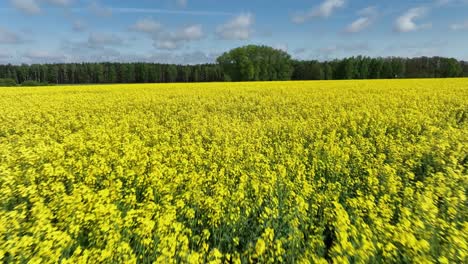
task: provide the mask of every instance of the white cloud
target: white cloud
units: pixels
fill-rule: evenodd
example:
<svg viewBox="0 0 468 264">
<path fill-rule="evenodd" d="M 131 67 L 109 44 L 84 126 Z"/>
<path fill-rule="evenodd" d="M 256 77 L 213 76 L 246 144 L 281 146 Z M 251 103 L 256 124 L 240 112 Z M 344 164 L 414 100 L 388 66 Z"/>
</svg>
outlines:
<svg viewBox="0 0 468 264">
<path fill-rule="evenodd" d="M 1 27 L 0 28 L 0 44 L 18 44 L 22 42 L 24 42 L 23 41 L 22 37 L 15 33 L 5 28 Z"/>
<path fill-rule="evenodd" d="M 74 62 L 145 62 L 155 62 L 164 63 L 187 64 L 212 63 L 220 54 L 213 53 L 209 54 L 198 51 L 194 52 L 181 52 L 175 51 L 180 43 L 176 43 L 176 47 L 172 41 L 164 42 L 162 39 L 159 43 L 155 43 L 155 46 L 160 45 L 162 50 L 169 50 L 171 51 L 152 52 L 146 51 L 142 51 L 142 54 L 135 52 L 128 54 L 122 52 L 112 47 L 89 47 L 88 42 L 71 42 L 67 40 L 63 40 L 59 54 L 66 54 L 67 61 Z"/>
<path fill-rule="evenodd" d="M 221 39 L 234 40 L 246 40 L 250 38 L 253 32 L 252 27 L 254 23 L 254 16 L 249 13 L 245 13 L 247 14 L 242 14 L 232 19 L 225 24 L 222 25 L 217 28 L 216 32 Z"/>
<path fill-rule="evenodd" d="M 176 52 L 172 51 L 140 54 L 127 54 L 111 49 L 102 49 L 92 50 L 84 49 L 82 50 L 67 50 L 59 51 L 37 50 L 33 50 L 20 54 L 20 59 L 19 63 L 28 63 L 32 64 L 37 63 L 68 63 L 91 62 L 143 62 L 156 63 L 179 64 L 187 65 L 188 64 L 192 64 L 214 63 L 216 59 L 220 54 L 214 53 L 205 53 L 200 51 L 186 52 Z M 11 62 L 12 55 L 0 53 L 0 61 Z"/>
<path fill-rule="evenodd" d="M 272 48 L 286 52 L 288 52 L 288 48 L 289 49 L 287 44 L 283 43 L 280 43 L 272 46 L 274 47 Z"/>
<path fill-rule="evenodd" d="M 63 40 L 61 44 L 61 50 L 70 57 L 72 62 L 81 61 L 93 61 L 102 60 L 100 61 L 110 60 L 115 57 L 120 56 L 120 52 L 115 49 L 119 44 L 122 40 L 119 38 L 110 34 L 103 34 L 91 33 L 87 40 L 83 41 L 79 41 L 75 42 L 67 40 Z M 100 38 L 92 35 L 105 35 L 105 37 Z"/>
<path fill-rule="evenodd" d="M 12 57 L 11 53 L 6 51 L 2 51 L 4 50 L 0 51 L 0 59 L 7 59 Z"/>
<path fill-rule="evenodd" d="M 94 33 L 90 33 L 90 34 L 87 41 L 88 46 L 92 48 L 97 48 L 107 46 L 118 46 L 123 44 L 123 39 L 119 37 L 114 34 L 106 33 L 100 33 L 92 32 Z"/>
<path fill-rule="evenodd" d="M 72 27 L 73 31 L 78 32 L 82 32 L 86 30 L 86 25 L 83 21 L 79 20 L 77 20 L 73 22 L 73 26 Z"/>
<path fill-rule="evenodd" d="M 54 49 L 54 52 L 61 54 L 65 54 L 68 62 L 77 62 L 118 61 L 121 56 L 120 48 L 125 46 L 125 40 L 115 34 L 107 33 L 102 33 L 93 32 L 95 33 L 90 33 L 87 39 L 80 41 L 72 41 L 65 39 L 62 40 L 60 49 Z"/>
<path fill-rule="evenodd" d="M 44 0 L 44 1 L 49 3 L 50 4 L 66 7 L 66 6 L 70 6 L 72 4 L 74 0 Z"/>
<path fill-rule="evenodd" d="M 187 7 L 188 3 L 188 1 L 186 0 L 176 0 L 178 6 L 183 8 Z"/>
<path fill-rule="evenodd" d="M 362 16 L 373 17 L 377 16 L 378 14 L 377 8 L 374 6 L 371 6 L 367 7 L 358 11 L 358 15 Z"/>
<path fill-rule="evenodd" d="M 345 2 L 344 0 L 325 0 L 314 13 L 315 16 L 325 17 L 329 17 L 335 9 L 339 8 L 344 6 Z"/>
<path fill-rule="evenodd" d="M 191 25 L 173 32 L 163 32 L 153 37 L 154 42 L 154 46 L 160 49 L 175 49 L 179 48 L 185 44 L 185 43 L 202 39 L 204 35 L 203 30 L 201 25 Z"/>
<path fill-rule="evenodd" d="M 199 51 L 193 51 L 195 52 L 180 53 L 166 52 L 154 54 L 150 56 L 143 59 L 142 61 L 153 62 L 166 63 L 185 64 L 183 65 L 192 64 L 209 63 L 213 63 L 220 54 L 210 53 L 212 54 L 207 54 L 203 52 Z"/>
<path fill-rule="evenodd" d="M 27 62 L 32 63 L 58 63 L 65 62 L 67 61 L 67 57 L 66 55 L 48 51 L 38 50 L 32 50 L 23 54 L 22 57 L 28 60 Z"/>
<path fill-rule="evenodd" d="M 433 4 L 434 6 L 438 7 L 452 5 L 450 6 L 459 5 L 466 5 L 468 4 L 468 0 L 435 0 Z"/>
<path fill-rule="evenodd" d="M 370 26 L 372 21 L 369 17 L 362 17 L 360 18 L 359 18 L 350 24 L 345 30 L 346 32 L 351 33 L 356 33 L 361 31 Z"/>
<path fill-rule="evenodd" d="M 155 41 L 155 46 L 160 49 L 164 49 L 169 50 L 176 49 L 178 48 L 178 44 L 174 41 L 170 40 L 161 40 L 156 42 Z"/>
<path fill-rule="evenodd" d="M 138 21 L 132 26 L 131 25 L 131 29 L 137 31 L 152 34 L 159 32 L 162 28 L 162 25 L 158 22 L 150 18 L 146 18 Z"/>
<path fill-rule="evenodd" d="M 53 5 L 64 7 L 67 7 L 71 5 L 76 0 L 9 0 L 12 5 L 17 9 L 24 13 L 31 15 L 36 14 L 38 14 L 42 12 L 40 4 L 47 3 Z"/>
<path fill-rule="evenodd" d="M 93 1 L 89 6 L 89 10 L 97 16 L 106 17 L 112 16 L 112 9 L 108 7 L 102 5 L 98 2 L 97 1 Z"/>
<path fill-rule="evenodd" d="M 321 59 L 329 60 L 333 58 L 344 57 L 366 53 L 368 54 L 372 49 L 367 42 L 359 42 L 357 43 L 342 43 L 335 45 L 331 45 L 317 49 L 314 57 Z"/>
<path fill-rule="evenodd" d="M 39 5 L 36 0 L 10 0 L 11 4 L 17 9 L 27 14 L 37 14 L 41 12 L 41 9 Z"/>
<path fill-rule="evenodd" d="M 213 11 L 204 11 L 182 10 L 159 9 L 155 8 L 131 8 L 125 7 L 127 8 L 112 8 L 110 11 L 114 13 L 131 14 L 167 14 L 174 15 L 197 16 L 230 16 L 234 14 L 229 12 Z"/>
<path fill-rule="evenodd" d="M 449 27 L 453 30 L 468 30 L 468 20 L 462 23 L 457 24 L 453 24 Z"/>
<path fill-rule="evenodd" d="M 448 48 L 449 42 L 446 40 L 438 38 L 434 38 L 434 39 L 426 41 L 417 41 L 417 40 L 407 43 L 395 42 L 384 48 L 381 52 L 388 56 L 412 57 L 429 56 L 440 56 L 444 54 L 447 46 Z"/>
<path fill-rule="evenodd" d="M 202 39 L 204 36 L 203 28 L 200 24 L 191 25 L 178 29 L 173 30 L 150 18 L 145 18 L 138 21 L 130 27 L 130 31 L 131 30 L 144 33 L 153 40 L 153 46 L 158 49 L 169 50 L 173 50 L 182 47 L 187 43 L 198 40 Z"/>
<path fill-rule="evenodd" d="M 163 51 L 163 52 L 152 53 L 147 55 L 122 55 L 117 58 L 119 61 L 130 62 L 136 62 L 134 61 L 143 62 L 152 62 L 172 64 L 180 64 L 185 65 L 190 64 L 194 64 L 213 63 L 220 54 L 212 53 L 208 54 L 200 51 L 186 52 L 182 52 L 182 53 L 170 51 L 170 52 Z"/>
<path fill-rule="evenodd" d="M 0 62 L 3 64 L 11 63 L 11 60 L 13 57 L 12 53 L 5 50 L 1 50 L 3 51 L 0 51 Z"/>
<path fill-rule="evenodd" d="M 434 4 L 437 6 L 443 6 L 451 3 L 452 2 L 454 1 L 450 0 L 436 0 Z"/>
<path fill-rule="evenodd" d="M 415 21 L 423 17 L 427 14 L 428 10 L 427 8 L 421 7 L 416 7 L 418 8 L 413 8 L 409 10 L 399 17 L 397 19 L 395 23 L 395 30 L 399 32 L 407 32 L 416 31 L 422 29 L 427 28 L 431 26 L 430 24 L 424 24 L 418 25 Z"/>
<path fill-rule="evenodd" d="M 294 50 L 294 53 L 298 55 L 303 54 L 307 52 L 307 49 L 305 48 L 298 48 Z"/>
<path fill-rule="evenodd" d="M 203 36 L 203 31 L 201 25 L 191 25 L 193 26 L 189 26 L 183 29 L 179 32 L 175 34 L 175 39 L 180 40 L 197 40 L 202 38 Z"/>
<path fill-rule="evenodd" d="M 377 17 L 378 13 L 375 7 L 368 7 L 366 8 L 361 10 L 357 13 L 362 16 L 355 20 L 345 28 L 345 32 L 350 33 L 355 33 L 360 32 L 372 25 Z"/>
<path fill-rule="evenodd" d="M 323 2 L 317 7 L 312 9 L 309 11 L 305 13 L 301 13 L 293 15 L 292 20 L 295 23 L 303 23 L 310 19 L 320 17 L 327 18 L 325 17 L 330 17 L 336 9 L 342 8 L 345 4 L 345 0 L 326 0 Z"/>
</svg>

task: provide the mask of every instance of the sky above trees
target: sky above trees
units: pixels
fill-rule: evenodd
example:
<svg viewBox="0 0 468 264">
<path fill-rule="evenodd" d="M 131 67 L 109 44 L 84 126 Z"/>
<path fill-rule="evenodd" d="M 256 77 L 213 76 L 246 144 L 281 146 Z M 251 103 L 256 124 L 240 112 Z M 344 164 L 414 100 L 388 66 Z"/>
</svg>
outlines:
<svg viewBox="0 0 468 264">
<path fill-rule="evenodd" d="M 98 61 L 114 61 L 125 62 L 134 61 L 190 64 L 212 62 L 222 53 L 232 48 L 249 44 L 267 45 L 287 51 L 293 58 L 327 60 L 357 55 L 375 56 L 444 56 L 468 60 L 468 0 L 404 0 L 382 1 L 353 0 L 209 0 L 4 0 L 0 2 L 0 63 L 30 63 Z"/>
</svg>

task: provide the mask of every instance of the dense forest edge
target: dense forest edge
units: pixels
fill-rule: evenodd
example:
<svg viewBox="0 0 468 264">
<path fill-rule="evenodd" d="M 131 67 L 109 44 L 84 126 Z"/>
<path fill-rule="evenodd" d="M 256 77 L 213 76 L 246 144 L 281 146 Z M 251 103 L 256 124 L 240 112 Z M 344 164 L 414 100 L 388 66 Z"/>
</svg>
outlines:
<svg viewBox="0 0 468 264">
<path fill-rule="evenodd" d="M 457 60 L 453 58 L 435 57 L 404 58 L 398 57 L 385 57 L 374 58 L 363 56 L 359 56 L 329 61 L 305 60 L 293 60 L 289 54 L 284 51 L 265 46 L 250 45 L 230 50 L 219 57 L 214 64 L 185 65 L 150 63 L 143 62 L 127 63 L 102 62 L 98 63 L 70 63 L 19 65 L 0 65 L 0 86 L 29 86 L 75 84 L 149 83 L 196 82 L 251 81 L 300 80 L 331 80 L 364 79 L 428 78 L 468 77 L 468 62 Z"/>
</svg>

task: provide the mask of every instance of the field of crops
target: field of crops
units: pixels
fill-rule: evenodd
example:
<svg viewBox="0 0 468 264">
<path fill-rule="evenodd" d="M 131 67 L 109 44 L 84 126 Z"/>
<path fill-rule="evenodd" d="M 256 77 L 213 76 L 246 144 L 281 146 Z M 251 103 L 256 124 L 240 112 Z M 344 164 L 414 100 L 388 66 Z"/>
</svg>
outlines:
<svg viewBox="0 0 468 264">
<path fill-rule="evenodd" d="M 468 79 L 450 79 L 446 80 L 410 80 L 183 84 L 164 84 L 0 89 L 0 261 L 16 263 L 175 263 L 223 263 L 275 262 L 302 263 L 466 263 L 468 258 L 468 202 L 466 198 L 468 182 Z"/>
</svg>

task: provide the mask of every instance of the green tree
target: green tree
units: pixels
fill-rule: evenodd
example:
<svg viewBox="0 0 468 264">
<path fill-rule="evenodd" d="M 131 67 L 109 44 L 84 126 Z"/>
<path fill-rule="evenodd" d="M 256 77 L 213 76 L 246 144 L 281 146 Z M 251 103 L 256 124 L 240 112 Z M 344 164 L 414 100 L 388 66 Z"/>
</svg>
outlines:
<svg viewBox="0 0 468 264">
<path fill-rule="evenodd" d="M 224 80 L 241 81 L 253 81 L 257 80 L 261 81 L 276 80 L 290 80 L 293 72 L 293 67 L 290 55 L 283 51 L 275 49 L 270 47 L 264 46 L 249 45 L 231 50 L 218 57 L 217 61 L 221 68 L 221 70 L 224 74 Z"/>
<path fill-rule="evenodd" d="M 57 65 L 49 65 L 48 70 L 47 77 L 47 81 L 50 83 L 59 83 L 58 76 L 59 78 L 59 70 Z"/>
<path fill-rule="evenodd" d="M 10 78 L 3 78 L 5 79 L 0 79 L 0 87 L 5 87 L 16 86 L 17 84 L 15 80 Z"/>
<path fill-rule="evenodd" d="M 168 65 L 166 68 L 166 74 L 167 78 L 166 81 L 169 82 L 176 82 L 177 80 L 178 73 L 177 68 L 175 65 Z"/>
</svg>

